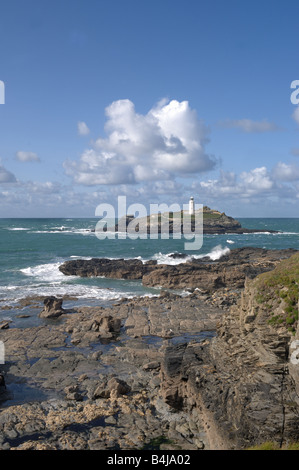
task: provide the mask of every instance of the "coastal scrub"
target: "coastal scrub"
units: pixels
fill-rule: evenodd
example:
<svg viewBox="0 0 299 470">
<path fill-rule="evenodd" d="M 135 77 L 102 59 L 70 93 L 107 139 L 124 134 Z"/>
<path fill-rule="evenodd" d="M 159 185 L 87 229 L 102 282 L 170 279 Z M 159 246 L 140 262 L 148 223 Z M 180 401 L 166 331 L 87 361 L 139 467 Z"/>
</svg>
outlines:
<svg viewBox="0 0 299 470">
<path fill-rule="evenodd" d="M 260 275 L 256 278 L 255 283 L 257 290 L 256 301 L 264 306 L 268 310 L 271 317 L 268 322 L 275 326 L 285 326 L 290 332 L 295 333 L 297 327 L 298 319 L 299 282 L 299 252 L 290 258 L 282 261 L 273 271 L 267 272 Z"/>
</svg>

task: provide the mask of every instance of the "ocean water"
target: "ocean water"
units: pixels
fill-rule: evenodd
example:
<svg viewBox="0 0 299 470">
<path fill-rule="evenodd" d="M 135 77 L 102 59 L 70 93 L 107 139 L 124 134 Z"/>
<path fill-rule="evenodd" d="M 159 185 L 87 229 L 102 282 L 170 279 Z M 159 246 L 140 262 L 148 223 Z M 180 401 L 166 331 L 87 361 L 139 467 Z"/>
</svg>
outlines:
<svg viewBox="0 0 299 470">
<path fill-rule="evenodd" d="M 265 233 L 211 235 L 204 235 L 203 245 L 200 250 L 184 251 L 185 239 L 140 239 L 132 240 L 128 237 L 124 239 L 111 239 L 99 240 L 93 231 L 98 219 L 0 219 L 0 307 L 10 307 L 6 310 L 0 310 L 0 319 L 14 319 L 24 312 L 16 306 L 21 298 L 49 295 L 61 296 L 65 295 L 76 296 L 83 305 L 105 305 L 123 297 L 132 297 L 138 295 L 159 295 L 159 289 L 147 288 L 143 287 L 141 281 L 118 280 L 99 278 L 83 278 L 64 276 L 59 270 L 59 265 L 68 260 L 79 258 L 103 257 L 128 259 L 137 258 L 144 261 L 155 260 L 159 263 L 175 264 L 186 261 L 182 259 L 174 259 L 168 255 L 175 253 L 185 253 L 189 256 L 201 257 L 207 255 L 216 260 L 223 254 L 234 248 L 249 246 L 271 249 L 299 248 L 299 219 L 238 219 L 245 228 L 281 231 L 277 234 Z M 68 308 L 72 306 L 72 300 L 63 303 Z M 38 316 L 31 312 L 33 317 Z"/>
</svg>

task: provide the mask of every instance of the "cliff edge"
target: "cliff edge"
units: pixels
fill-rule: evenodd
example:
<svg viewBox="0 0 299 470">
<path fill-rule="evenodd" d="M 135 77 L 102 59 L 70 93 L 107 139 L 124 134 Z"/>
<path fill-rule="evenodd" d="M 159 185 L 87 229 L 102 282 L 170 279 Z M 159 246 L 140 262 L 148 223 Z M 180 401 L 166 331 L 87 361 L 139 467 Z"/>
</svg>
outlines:
<svg viewBox="0 0 299 470">
<path fill-rule="evenodd" d="M 299 253 L 287 260 L 283 260 L 274 270 L 246 280 L 244 292 L 238 304 L 231 307 L 230 311 L 224 314 L 217 329 L 217 336 L 201 345 L 188 345 L 177 347 L 169 347 L 165 354 L 162 370 L 163 395 L 167 403 L 174 408 L 186 407 L 190 411 L 196 409 L 203 419 L 207 434 L 210 438 L 210 446 L 214 449 L 243 449 L 270 441 L 282 448 L 299 439 L 299 358 L 298 297 L 299 273 Z"/>
</svg>

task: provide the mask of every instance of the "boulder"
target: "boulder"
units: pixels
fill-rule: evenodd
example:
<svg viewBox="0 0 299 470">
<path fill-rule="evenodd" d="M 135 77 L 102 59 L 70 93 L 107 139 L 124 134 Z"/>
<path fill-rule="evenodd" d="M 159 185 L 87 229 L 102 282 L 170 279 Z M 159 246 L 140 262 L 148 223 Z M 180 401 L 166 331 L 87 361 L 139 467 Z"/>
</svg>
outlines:
<svg viewBox="0 0 299 470">
<path fill-rule="evenodd" d="M 131 391 L 131 387 L 123 380 L 116 377 L 112 377 L 111 379 L 107 381 L 105 380 L 98 385 L 95 389 L 93 393 L 93 399 L 102 398 L 106 398 L 106 399 L 110 398 L 115 399 L 122 395 L 126 395 Z"/>
<path fill-rule="evenodd" d="M 108 388 L 110 391 L 110 398 L 117 398 L 122 395 L 125 395 L 130 392 L 131 389 L 129 385 L 124 381 L 118 378 L 114 377 L 113 378 L 109 380 L 107 384 Z"/>
<path fill-rule="evenodd" d="M 141 279 L 144 273 L 148 271 L 148 267 L 141 260 L 135 259 L 131 259 L 127 260 L 121 259 L 97 258 L 93 258 L 89 260 L 81 260 L 83 259 L 67 261 L 58 268 L 64 275 L 76 275 L 82 277 L 104 276 L 109 278 L 126 279 Z"/>
<path fill-rule="evenodd" d="M 62 307 L 62 302 L 64 301 L 53 296 L 49 296 L 51 297 L 46 297 L 44 300 L 44 309 L 40 312 L 39 317 L 42 318 L 57 318 L 62 315 L 65 311 Z"/>
</svg>

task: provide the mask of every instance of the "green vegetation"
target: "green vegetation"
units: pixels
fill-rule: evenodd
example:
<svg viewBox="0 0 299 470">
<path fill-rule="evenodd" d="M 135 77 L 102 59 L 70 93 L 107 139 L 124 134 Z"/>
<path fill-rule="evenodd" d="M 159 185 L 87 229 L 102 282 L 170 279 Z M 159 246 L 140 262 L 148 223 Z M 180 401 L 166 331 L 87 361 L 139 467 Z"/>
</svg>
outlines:
<svg viewBox="0 0 299 470">
<path fill-rule="evenodd" d="M 143 445 L 142 449 L 140 450 L 160 450 L 160 446 L 163 444 L 172 444 L 174 443 L 163 435 L 162 435 L 160 436 L 159 436 L 150 440 L 149 443 Z"/>
<path fill-rule="evenodd" d="M 291 443 L 285 446 L 281 447 L 277 443 L 269 441 L 249 448 L 246 450 L 264 450 L 268 451 L 275 450 L 273 451 L 282 450 L 299 450 L 299 443 L 297 442 Z"/>
<path fill-rule="evenodd" d="M 278 444 L 273 442 L 266 442 L 249 448 L 246 450 L 280 450 L 280 448 Z"/>
<path fill-rule="evenodd" d="M 263 304 L 267 307 L 268 311 L 272 313 L 272 317 L 269 319 L 269 323 L 275 326 L 284 325 L 291 333 L 296 331 L 298 319 L 299 280 L 299 252 L 286 260 L 284 260 L 272 271 L 259 275 L 256 281 L 257 293 L 256 300 L 259 304 Z"/>
</svg>

